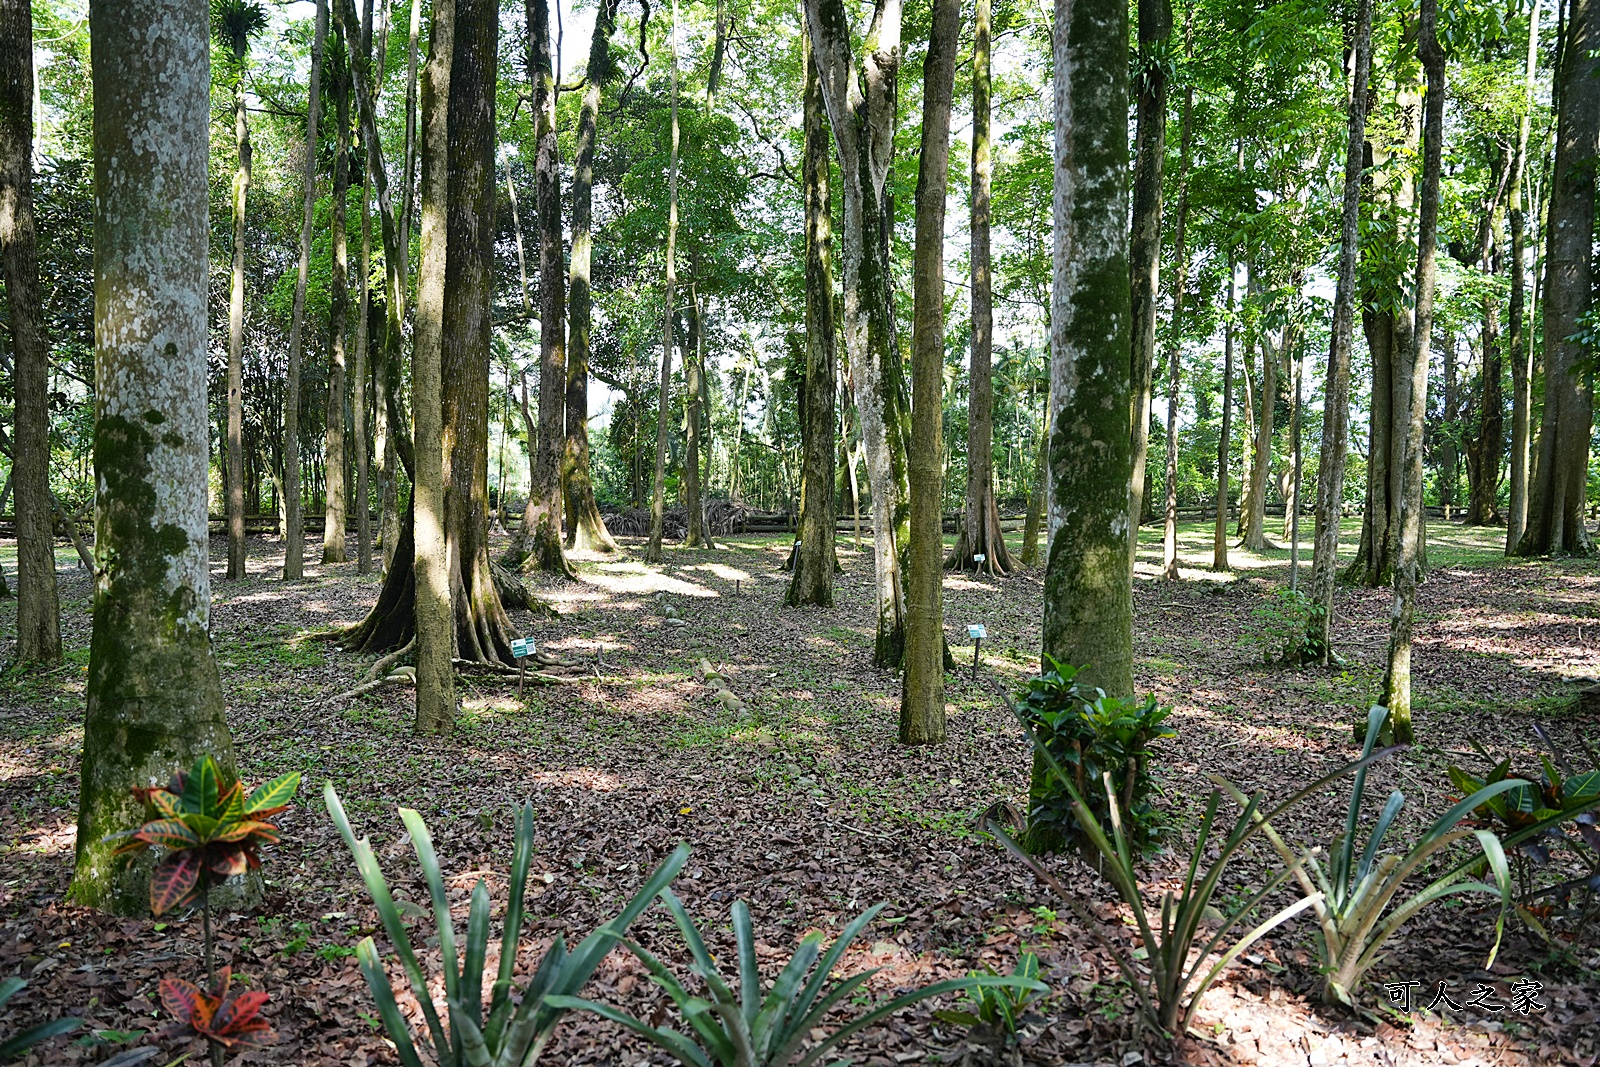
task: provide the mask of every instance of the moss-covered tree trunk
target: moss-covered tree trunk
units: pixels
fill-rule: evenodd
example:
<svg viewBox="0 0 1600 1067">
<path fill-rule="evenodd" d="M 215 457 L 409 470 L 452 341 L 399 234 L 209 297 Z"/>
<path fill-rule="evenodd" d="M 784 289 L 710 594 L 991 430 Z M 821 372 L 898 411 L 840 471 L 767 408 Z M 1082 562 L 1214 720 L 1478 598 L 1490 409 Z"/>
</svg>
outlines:
<svg viewBox="0 0 1600 1067">
<path fill-rule="evenodd" d="M 990 136 L 990 76 L 991 0 L 976 0 L 974 21 L 973 98 L 973 133 L 971 154 L 970 225 L 971 348 L 970 352 L 967 466 L 968 470 L 963 521 L 947 567 L 1003 577 L 1016 569 L 1001 533 L 992 459 L 993 411 L 992 349 L 993 319 L 990 250 L 992 166 Z"/>
<path fill-rule="evenodd" d="M 332 271 L 330 295 L 327 395 L 325 409 L 324 457 L 325 461 L 325 505 L 322 560 L 325 564 L 346 562 L 347 487 L 346 482 L 346 340 L 348 333 L 349 306 L 346 208 L 349 186 L 350 108 L 348 49 L 336 41 L 331 66 L 336 123 L 336 139 L 331 216 Z"/>
<path fill-rule="evenodd" d="M 899 666 L 903 656 L 905 603 L 898 550 L 899 525 L 905 520 L 904 394 L 888 272 L 888 247 L 893 213 L 885 190 L 894 136 L 897 78 L 901 55 L 901 0 L 878 0 L 863 40 L 863 58 L 857 71 L 849 17 L 842 0 L 805 0 L 806 15 L 841 173 L 844 337 L 871 493 L 876 601 L 878 619 L 873 661 L 876 666 Z"/>
<path fill-rule="evenodd" d="M 1147 468 L 1162 242 L 1163 181 L 1168 111 L 1167 43 L 1173 26 L 1169 0 L 1137 0 L 1138 63 L 1136 77 L 1136 154 L 1132 193 L 1132 210 L 1129 254 L 1131 262 L 1131 464 L 1129 512 L 1132 531 L 1129 548 L 1131 558 L 1137 553 L 1138 529 L 1148 509 Z"/>
<path fill-rule="evenodd" d="M 664 255 L 662 360 L 660 376 L 651 505 L 651 522 L 646 558 L 649 563 L 661 563 L 665 513 L 665 473 L 669 425 L 674 303 L 676 296 L 676 241 L 678 225 L 678 175 L 680 136 L 678 113 L 677 4 L 672 0 L 669 43 L 670 95 L 669 205 Z"/>
<path fill-rule="evenodd" d="M 16 499 L 17 567 L 17 640 L 15 662 L 51 666 L 62 660 L 50 485 L 49 350 L 42 330 L 36 234 L 32 195 L 33 56 L 30 7 L 26 0 L 0 0 L 0 276 L 5 280 L 13 366 L 15 427 L 12 478 Z"/>
<path fill-rule="evenodd" d="M 446 534 L 442 373 L 448 256 L 449 156 L 448 122 L 454 60 L 455 0 L 435 0 L 430 31 L 428 60 L 421 79 L 421 253 L 417 284 L 416 332 L 413 343 L 413 404 L 416 441 L 410 531 L 412 536 L 413 566 L 405 569 L 399 548 L 384 586 L 411 579 L 416 644 L 416 703 L 414 729 L 419 734 L 443 733 L 453 724 L 456 708 L 453 669 L 453 613 Z"/>
<path fill-rule="evenodd" d="M 1413 742 L 1410 666 L 1416 591 L 1420 581 L 1423 528 L 1424 437 L 1429 360 L 1437 279 L 1437 238 L 1446 82 L 1445 58 L 1437 37 L 1437 0 L 1422 0 L 1418 36 L 1418 52 L 1427 82 L 1424 104 L 1413 339 L 1401 354 L 1401 374 L 1396 380 L 1405 388 L 1396 405 L 1395 433 L 1403 435 L 1401 485 L 1398 501 L 1399 539 L 1395 555 L 1390 638 L 1381 704 L 1389 710 L 1389 726 L 1397 743 Z"/>
<path fill-rule="evenodd" d="M 586 74 L 586 84 L 578 122 L 571 209 L 572 227 L 568 304 L 569 322 L 565 400 L 565 453 L 563 459 L 563 494 L 566 524 L 566 548 L 581 551 L 615 552 L 620 550 L 600 515 L 593 488 L 588 430 L 588 389 L 592 303 L 591 283 L 593 166 L 603 89 L 616 74 L 608 40 L 615 27 L 617 0 L 602 0 L 597 10 Z"/>
<path fill-rule="evenodd" d="M 1524 73 L 1523 105 L 1508 183 L 1510 246 L 1507 346 L 1513 386 L 1506 548 L 1508 555 L 1518 546 L 1527 524 L 1533 368 L 1532 331 L 1524 326 L 1527 314 L 1524 276 L 1527 226 L 1522 186 L 1526 169 L 1538 65 L 1540 4 L 1535 0 L 1530 17 Z"/>
<path fill-rule="evenodd" d="M 910 533 L 907 544 L 905 673 L 900 713 L 899 740 L 904 744 L 942 744 L 946 737 L 942 579 L 944 300 L 944 230 L 954 73 L 960 25 L 960 0 L 935 0 L 924 74 L 923 103 L 917 187 L 913 282 L 913 411 L 908 462 L 910 481 Z"/>
<path fill-rule="evenodd" d="M 97 0 L 89 15 L 94 98 L 96 391 L 95 395 L 96 575 L 74 874 L 69 894 L 77 902 L 130 915 L 148 911 L 147 867 L 119 866 L 105 837 L 136 825 L 143 811 L 129 790 L 163 780 L 204 753 L 231 772 L 233 753 L 209 631 L 207 343 L 208 153 L 211 84 L 207 4 L 202 0 Z"/>
<path fill-rule="evenodd" d="M 306 300 L 316 200 L 318 143 L 320 131 L 321 75 L 328 23 L 327 0 L 317 0 L 309 86 L 307 122 L 302 171 L 304 201 L 299 249 L 299 265 L 291 315 L 288 360 L 283 401 L 282 444 L 285 560 L 282 576 L 287 580 L 299 580 L 304 574 L 304 538 L 300 479 L 299 414 L 306 313 Z"/>
<path fill-rule="evenodd" d="M 1132 694 L 1132 612 L 1128 483 L 1131 469 L 1130 421 L 1130 282 L 1127 226 L 1127 5 L 1121 0 L 1056 0 L 1053 37 L 1055 154 L 1049 470 L 1049 532 L 1041 651 L 1064 663 L 1085 667 L 1079 678 L 1120 698 Z M 1049 830 L 1031 825 L 1024 844 L 1037 853 L 1062 844 Z M 1048 773 L 1036 756 L 1029 795 L 1037 797 L 1052 788 Z"/>
<path fill-rule="evenodd" d="M 799 528 L 800 548 L 785 601 L 790 605 L 833 606 L 833 578 L 836 567 L 834 497 L 837 378 L 836 334 L 832 264 L 832 213 L 829 177 L 830 141 L 816 60 L 808 32 L 805 36 L 803 105 L 804 145 L 802 176 L 805 218 L 806 335 L 806 373 L 803 390 L 801 510 Z"/>
<path fill-rule="evenodd" d="M 1600 157 L 1600 0 L 1571 0 L 1567 17 L 1567 38 L 1563 45 L 1555 163 L 1548 211 L 1544 319 L 1544 397 L 1537 464 L 1530 483 L 1528 520 L 1517 550 L 1520 555 L 1590 554 L 1595 548 L 1584 521 L 1593 408 L 1591 374 L 1582 368 L 1588 356 L 1581 341 L 1573 340 L 1593 303 L 1592 251 L 1596 209 L 1597 161 Z"/>
<path fill-rule="evenodd" d="M 1351 45 L 1351 89 L 1347 104 L 1347 146 L 1341 208 L 1341 235 L 1327 375 L 1324 390 L 1324 410 L 1319 460 L 1313 552 L 1312 600 L 1319 610 L 1311 616 L 1311 647 L 1322 649 L 1322 662 L 1326 665 L 1331 645 L 1331 625 L 1350 423 L 1350 369 L 1357 282 L 1356 272 L 1360 250 L 1359 213 L 1372 46 L 1373 0 L 1359 0 Z"/>
<path fill-rule="evenodd" d="M 565 448 L 565 428 L 567 372 L 565 348 L 566 299 L 560 199 L 559 157 L 555 110 L 556 94 L 548 0 L 528 0 L 525 12 L 528 29 L 529 73 L 532 80 L 532 106 L 536 127 L 536 207 L 538 219 L 541 294 L 540 327 L 539 426 L 528 499 L 516 553 L 519 565 L 526 570 L 573 578 L 576 574 L 564 556 L 561 462 Z"/>
</svg>

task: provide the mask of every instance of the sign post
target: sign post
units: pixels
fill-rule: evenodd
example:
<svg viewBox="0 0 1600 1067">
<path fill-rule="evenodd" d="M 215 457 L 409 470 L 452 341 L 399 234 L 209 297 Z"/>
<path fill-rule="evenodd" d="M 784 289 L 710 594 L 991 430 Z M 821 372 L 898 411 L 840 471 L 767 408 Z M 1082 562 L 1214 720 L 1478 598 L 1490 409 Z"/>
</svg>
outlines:
<svg viewBox="0 0 1600 1067">
<path fill-rule="evenodd" d="M 970 637 L 974 643 L 974 649 L 972 671 L 972 678 L 976 680 L 979 662 L 979 653 L 981 642 L 986 636 L 986 628 L 984 624 L 973 624 L 968 627 Z"/>
<path fill-rule="evenodd" d="M 535 652 L 535 644 L 532 639 L 518 638 L 511 641 L 511 650 L 518 663 L 518 701 L 521 702 L 523 698 L 525 673 L 525 658 Z"/>
<path fill-rule="evenodd" d="M 987 557 L 985 553 L 975 553 L 973 556 L 975 573 L 981 570 L 983 565 L 986 561 Z"/>
</svg>

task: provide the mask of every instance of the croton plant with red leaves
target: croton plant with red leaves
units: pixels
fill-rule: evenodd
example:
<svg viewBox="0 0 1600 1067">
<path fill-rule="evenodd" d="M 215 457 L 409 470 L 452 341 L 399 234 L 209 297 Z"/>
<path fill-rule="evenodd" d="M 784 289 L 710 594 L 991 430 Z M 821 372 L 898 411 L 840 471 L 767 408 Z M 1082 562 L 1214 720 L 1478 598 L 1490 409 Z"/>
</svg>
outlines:
<svg viewBox="0 0 1600 1067">
<path fill-rule="evenodd" d="M 163 1008 L 174 1018 L 174 1023 L 163 1031 L 165 1036 L 182 1038 L 203 1037 L 229 1049 L 262 1047 L 272 1043 L 276 1036 L 259 1013 L 269 997 L 262 991 L 246 991 L 230 995 L 231 968 L 223 967 L 219 971 L 216 996 L 210 995 L 193 983 L 177 978 L 164 978 L 160 984 L 160 997 Z"/>
<path fill-rule="evenodd" d="M 247 793 L 243 782 L 226 780 L 212 756 L 202 756 L 189 771 L 178 771 L 167 785 L 134 789 L 135 796 L 146 805 L 148 818 L 140 827 L 115 836 L 127 838 L 117 849 L 117 854 L 137 852 L 154 845 L 166 850 L 150 876 L 151 905 L 154 915 L 195 902 L 204 889 L 260 866 L 259 845 L 279 841 L 279 827 L 270 819 L 285 810 L 299 783 L 299 772 L 286 773 Z"/>
</svg>

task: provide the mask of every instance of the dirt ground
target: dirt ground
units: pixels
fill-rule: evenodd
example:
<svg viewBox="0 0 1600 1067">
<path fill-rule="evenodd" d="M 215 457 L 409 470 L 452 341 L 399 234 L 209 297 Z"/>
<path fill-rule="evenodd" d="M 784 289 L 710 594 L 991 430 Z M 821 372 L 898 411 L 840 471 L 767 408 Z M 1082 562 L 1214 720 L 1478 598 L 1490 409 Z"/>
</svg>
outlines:
<svg viewBox="0 0 1600 1067">
<path fill-rule="evenodd" d="M 888 903 L 840 969 L 884 968 L 870 984 L 880 994 L 987 966 L 1008 971 L 1022 950 L 1037 951 L 1051 994 L 1023 1034 L 1021 1061 L 1040 1064 L 1183 1062 L 1211 1064 L 1594 1064 L 1600 1060 L 1600 932 L 1580 922 L 1581 897 L 1542 909 L 1553 946 L 1514 921 L 1489 972 L 1493 911 L 1477 897 L 1454 898 L 1414 919 L 1370 977 L 1360 1015 L 1319 1008 L 1309 922 L 1298 921 L 1251 951 L 1206 998 L 1189 1037 L 1172 1053 L 1135 1043 L 1125 984 L 1063 905 L 976 827 L 976 817 L 999 799 L 1022 805 L 1030 759 L 1021 732 L 992 694 L 993 679 L 1012 689 L 1037 668 L 1043 581 L 1038 570 L 1003 580 L 946 577 L 946 629 L 960 669 L 948 678 L 949 743 L 912 751 L 896 744 L 897 677 L 871 668 L 871 559 L 843 538 L 835 609 L 784 608 L 786 537 L 747 537 L 708 552 L 670 548 L 661 568 L 626 558 L 580 560 L 580 581 L 539 586 L 560 617 L 513 616 L 542 649 L 590 666 L 587 681 L 516 692 L 515 678 L 466 674 L 458 729 L 446 739 L 413 739 L 407 688 L 333 702 L 371 663 L 316 636 L 359 619 L 376 597 L 377 579 L 308 558 L 304 583 L 282 584 L 278 542 L 254 541 L 248 581 L 222 582 L 222 543 L 215 543 L 213 631 L 242 775 L 251 782 L 298 768 L 305 784 L 266 863 L 262 904 L 222 915 L 218 951 L 252 987 L 267 990 L 279 1044 L 235 1062 L 351 1066 L 395 1063 L 351 951 L 376 925 L 375 912 L 321 804 L 323 781 L 336 783 L 358 833 L 370 835 L 398 896 L 426 898 L 395 807 L 416 807 L 429 823 L 463 923 L 468 892 L 480 877 L 503 908 L 515 807 L 530 799 L 538 819 L 522 977 L 557 932 L 578 939 L 615 912 L 648 870 L 681 841 L 694 851 L 675 888 L 726 960 L 731 901 L 749 902 L 764 964 L 775 971 L 807 930 L 834 933 L 866 906 Z M 1146 883 L 1155 890 L 1177 873 L 1212 772 L 1271 797 L 1352 756 L 1351 726 L 1377 691 L 1387 636 L 1388 592 L 1342 589 L 1334 627 L 1344 667 L 1292 671 L 1264 664 L 1289 553 L 1233 553 L 1234 573 L 1211 574 L 1209 528 L 1183 528 L 1184 580 L 1158 580 L 1159 530 L 1146 527 L 1135 593 L 1137 685 L 1176 705 L 1177 740 L 1162 744 L 1156 764 L 1177 847 L 1150 862 Z M 83 1016 L 90 1036 L 51 1042 L 22 1063 L 97 1063 L 155 1038 L 159 978 L 201 976 L 198 915 L 158 922 L 107 918 L 64 902 L 73 852 L 91 584 L 67 546 L 59 556 L 68 665 L 50 674 L 0 677 L 0 972 L 31 983 L 0 1014 L 0 1035 L 57 1014 Z M 1419 745 L 1373 770 L 1368 796 L 1403 788 L 1402 837 L 1443 811 L 1453 790 L 1444 767 L 1483 768 L 1471 741 L 1537 768 L 1536 721 L 1581 766 L 1597 723 L 1573 707 L 1580 680 L 1600 677 L 1600 563 L 1504 561 L 1494 532 L 1435 523 L 1429 530 L 1431 574 L 1420 595 L 1414 672 Z M 956 1062 L 968 1054 L 961 1031 L 932 1015 L 957 999 L 905 1011 L 848 1047 L 858 1063 Z M 669 1063 L 596 1016 L 569 1015 L 543 1063 Z M 648 1018 L 666 1003 L 631 956 L 613 953 L 588 993 Z M 1424 1010 L 1442 980 L 1459 1000 L 1477 983 L 1505 991 L 1519 980 L 1540 982 L 1542 1011 Z M 1305 841 L 1331 843 L 1346 795 L 1337 789 L 1305 803 L 1284 827 Z M 1062 881 L 1129 938 L 1109 887 L 1075 858 L 1053 860 Z M 654 908 L 633 927 L 640 942 L 682 966 L 687 958 L 664 910 Z M 701 656 L 723 673 L 749 710 L 730 714 L 693 673 Z M 1261 853 L 1234 867 L 1224 892 L 1241 895 L 1266 872 Z M 1387 983 L 1413 983 L 1411 1012 L 1385 1008 Z M 975 680 L 966 625 L 987 625 Z M 155 1065 L 200 1049 L 167 1042 Z M 14 632 L 15 604 L 0 605 L 0 632 Z"/>
</svg>

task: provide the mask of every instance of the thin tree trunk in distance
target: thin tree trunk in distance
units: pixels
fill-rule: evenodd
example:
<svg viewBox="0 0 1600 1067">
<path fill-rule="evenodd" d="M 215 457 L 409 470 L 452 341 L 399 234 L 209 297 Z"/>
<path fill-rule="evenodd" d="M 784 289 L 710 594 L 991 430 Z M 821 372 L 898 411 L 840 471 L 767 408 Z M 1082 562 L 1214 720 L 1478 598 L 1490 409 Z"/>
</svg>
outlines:
<svg viewBox="0 0 1600 1067">
<path fill-rule="evenodd" d="M 1596 162 L 1600 157 L 1600 53 L 1600 0 L 1570 0 L 1563 49 L 1555 161 L 1548 211 L 1543 315 L 1544 357 L 1544 399 L 1537 462 L 1530 481 L 1529 512 L 1525 533 L 1517 547 L 1518 555 L 1589 555 L 1595 548 L 1584 520 L 1589 448 L 1593 420 L 1591 384 L 1580 366 L 1587 357 L 1582 344 L 1572 339 L 1593 302 L 1592 250 L 1596 207 Z"/>
<path fill-rule="evenodd" d="M 1045 578 L 1042 651 L 1061 662 L 1085 666 L 1079 678 L 1115 697 L 1130 697 L 1133 691 L 1131 567 L 1128 486 L 1131 469 L 1130 412 L 1130 283 L 1127 223 L 1127 4 L 1121 0 L 1055 0 L 1054 65 L 1054 233 L 1051 332 L 1049 541 Z M 1034 853 L 1058 848 L 1062 842 L 1049 830 L 1035 823 L 1029 830 L 1025 844 Z M 1036 756 L 1029 796 L 1037 798 L 1050 789 L 1050 774 Z"/>
<path fill-rule="evenodd" d="M 1353 341 L 1357 278 L 1356 273 L 1360 253 L 1359 213 L 1372 48 L 1373 0 L 1360 0 L 1357 11 L 1353 45 L 1351 92 L 1348 102 L 1347 145 L 1341 212 L 1341 236 L 1327 375 L 1324 391 L 1324 414 L 1320 448 L 1313 550 L 1312 601 L 1315 606 L 1310 618 L 1310 648 L 1320 649 L 1323 666 L 1329 662 L 1338 548 L 1349 437 L 1350 363 Z"/>
<path fill-rule="evenodd" d="M 1526 168 L 1538 62 L 1540 2 L 1535 0 L 1530 16 L 1524 80 L 1524 103 L 1509 181 L 1509 225 L 1511 232 L 1510 293 L 1508 315 L 1508 344 L 1513 380 L 1512 429 L 1506 547 L 1508 555 L 1516 549 L 1527 523 L 1533 366 L 1532 331 L 1525 328 L 1525 258 L 1527 223 L 1524 213 L 1522 186 Z"/>
<path fill-rule="evenodd" d="M 1049 405 L 1047 396 L 1043 423 L 1040 428 L 1032 475 L 1032 483 L 1025 515 L 1020 560 L 1021 566 L 1030 568 L 1039 565 L 1039 534 L 1046 502 L 1048 473 Z"/>
<path fill-rule="evenodd" d="M 331 218 L 332 268 L 330 291 L 328 392 L 325 410 L 325 513 L 323 537 L 323 564 L 346 562 L 345 544 L 347 493 L 345 478 L 346 456 L 346 341 L 349 313 L 346 207 L 349 183 L 350 111 L 348 48 L 336 40 L 333 74 L 336 122 L 336 144 Z"/>
<path fill-rule="evenodd" d="M 942 577 L 944 298 L 944 229 L 954 72 L 960 25 L 960 0 L 934 0 L 928 50 L 924 68 L 923 110 L 915 209 L 912 430 L 908 452 L 911 516 L 907 552 L 905 670 L 898 739 L 904 744 L 941 744 L 946 738 Z M 986 31 L 986 18 L 980 14 L 980 31 Z"/>
<path fill-rule="evenodd" d="M 662 358 L 652 494 L 650 535 L 646 555 L 647 562 L 661 563 L 665 510 L 665 466 L 667 445 L 673 337 L 673 317 L 676 283 L 675 249 L 678 223 L 678 171 L 680 134 L 678 116 L 677 2 L 672 0 L 672 22 L 669 37 L 671 136 L 669 168 L 669 207 L 665 251 Z"/>
<path fill-rule="evenodd" d="M 1193 87 L 1185 86 L 1180 131 L 1179 191 L 1174 232 L 1174 256 L 1176 263 L 1174 299 L 1169 338 L 1165 456 L 1165 503 L 1163 541 L 1163 575 L 1166 580 L 1177 580 L 1179 576 L 1177 552 L 1177 412 L 1180 378 L 1183 317 L 1188 268 L 1186 233 L 1189 200 L 1188 195 Z M 1186 52 L 1192 51 L 1188 46 L 1188 34 L 1186 29 Z"/>
<path fill-rule="evenodd" d="M 541 356 L 538 439 L 524 522 L 525 537 L 518 549 L 523 569 L 575 578 L 576 574 L 565 558 L 561 533 L 562 513 L 561 459 L 565 448 L 566 367 L 565 350 L 565 268 L 562 246 L 559 164 L 555 108 L 555 83 L 548 0 L 527 0 L 526 15 L 529 37 L 529 76 L 533 83 L 532 108 L 535 116 L 537 144 L 535 164 L 541 287 Z"/>
<path fill-rule="evenodd" d="M 357 573 L 364 575 L 372 570 L 372 534 L 370 510 L 370 446 L 367 403 L 370 372 L 369 356 L 371 300 L 370 281 L 372 246 L 370 198 L 370 176 L 363 171 L 361 190 L 361 254 L 356 337 L 351 373 L 352 383 L 352 429 L 355 476 L 356 529 L 358 546 Z M 363 53 L 371 50 L 369 41 L 363 44 Z M 370 18 L 370 0 L 367 10 Z"/>
<path fill-rule="evenodd" d="M 790 606 L 811 605 L 830 607 L 834 604 L 833 577 L 837 565 L 833 500 L 837 379 L 836 333 L 832 265 L 832 222 L 829 177 L 830 143 L 820 78 L 808 33 L 804 46 L 803 120 L 805 137 L 802 176 L 805 217 L 806 336 L 807 349 L 802 450 L 800 547 L 786 600 Z"/>
<path fill-rule="evenodd" d="M 327 0 L 316 0 L 316 20 L 311 62 L 303 178 L 304 184 L 304 207 L 300 241 L 299 265 L 292 312 L 287 374 L 283 404 L 283 430 L 284 534 L 285 560 L 283 574 L 285 580 L 298 580 L 303 577 L 304 557 L 300 478 L 299 429 L 300 382 L 305 331 L 305 307 L 317 183 L 316 159 L 319 134 L 321 93 L 320 80 L 328 23 Z"/>
<path fill-rule="evenodd" d="M 12 478 L 16 495 L 17 571 L 17 639 L 15 663 L 51 666 L 62 660 L 50 489 L 49 350 L 43 334 L 32 187 L 33 149 L 33 60 L 30 4 L 25 0 L 0 0 L 0 85 L 0 274 L 6 285 L 13 366 L 15 427 Z"/>
<path fill-rule="evenodd" d="M 1173 27 L 1170 0 L 1137 0 L 1139 61 L 1136 76 L 1137 151 L 1132 190 L 1132 227 L 1130 244 L 1132 309 L 1131 331 L 1132 373 L 1131 433 L 1132 471 L 1130 482 L 1130 560 L 1137 558 L 1138 534 L 1147 506 L 1147 459 L 1156 333 L 1156 310 L 1159 288 L 1168 89 L 1164 50 Z"/>
<path fill-rule="evenodd" d="M 588 388 L 592 303 L 591 280 L 593 163 L 603 89 L 615 75 L 608 39 L 615 28 L 617 0 L 601 0 L 591 41 L 582 106 L 578 122 L 571 209 L 572 223 L 570 278 L 568 299 L 569 321 L 565 400 L 565 454 L 562 462 L 567 548 L 580 551 L 619 552 L 600 514 L 593 489 L 588 431 Z"/>
<path fill-rule="evenodd" d="M 413 403 L 415 434 L 412 516 L 417 691 L 414 728 L 417 735 L 448 732 L 455 718 L 456 704 L 453 668 L 453 613 L 446 531 L 442 389 L 449 193 L 448 107 L 452 85 L 456 0 L 434 0 L 428 59 L 421 81 L 421 255 L 417 284 L 416 333 L 413 343 Z M 397 578 L 403 558 L 398 550 L 388 586 Z"/>
<path fill-rule="evenodd" d="M 1423 453 L 1426 397 L 1437 272 L 1436 257 L 1445 92 L 1445 58 L 1436 36 L 1437 0 L 1422 0 L 1417 51 L 1428 83 L 1424 101 L 1421 185 L 1419 195 L 1418 250 L 1413 340 L 1402 352 L 1402 380 L 1406 391 L 1396 408 L 1396 431 L 1404 430 L 1402 488 L 1399 498 L 1399 543 L 1395 560 L 1390 642 L 1381 704 L 1389 710 L 1389 723 L 1395 742 L 1409 744 L 1414 740 L 1410 679 L 1411 648 L 1416 592 L 1420 579 L 1423 526 Z"/>
<path fill-rule="evenodd" d="M 234 756 L 209 629 L 207 345 L 208 180 L 211 86 L 207 4 L 202 0 L 176 0 L 157 6 L 139 0 L 96 0 L 89 14 L 94 108 L 96 389 L 95 393 L 96 575 L 74 873 L 69 895 L 73 902 L 129 915 L 148 914 L 148 864 L 116 864 L 109 835 L 137 824 L 143 807 L 131 792 L 208 753 L 230 774 Z"/>
<path fill-rule="evenodd" d="M 228 559 L 226 579 L 242 580 L 247 574 L 244 511 L 243 377 L 242 358 L 244 326 L 246 314 L 245 267 L 246 211 L 252 167 L 252 152 L 243 82 L 245 55 L 234 53 L 238 74 L 234 88 L 234 110 L 237 162 L 232 188 L 233 242 L 229 329 L 229 354 L 227 378 L 227 444 L 228 484 L 227 493 Z"/>
<path fill-rule="evenodd" d="M 1225 572 L 1231 570 L 1228 555 L 1228 534 L 1227 527 L 1230 503 L 1230 469 L 1235 370 L 1234 366 L 1236 287 L 1237 268 L 1230 248 L 1228 263 L 1228 308 L 1224 342 L 1224 372 L 1222 410 L 1217 460 L 1216 497 L 1212 571 Z"/>
<path fill-rule="evenodd" d="M 1265 525 L 1265 504 L 1271 466 L 1276 402 L 1278 391 L 1278 353 L 1274 353 L 1269 342 L 1264 338 L 1261 348 L 1262 371 L 1258 414 L 1250 468 L 1249 499 L 1242 546 L 1254 552 L 1262 552 L 1277 547 L 1267 539 Z M 1286 325 L 1283 332 L 1283 353 L 1287 355 L 1292 339 L 1293 325 Z"/>
<path fill-rule="evenodd" d="M 992 351 L 993 319 L 990 253 L 992 163 L 990 145 L 990 50 L 991 0 L 976 0 L 974 31 L 973 86 L 973 134 L 971 154 L 971 236 L 970 273 L 972 319 L 969 382 L 967 477 L 963 522 L 947 567 L 1004 577 L 1015 569 L 1001 532 L 992 461 L 993 407 Z"/>
<path fill-rule="evenodd" d="M 685 452 L 681 470 L 686 522 L 685 547 L 714 547 L 706 529 L 701 468 L 701 442 L 704 378 L 703 347 L 703 323 L 698 283 L 692 280 L 689 286 L 689 300 L 685 315 L 687 332 L 684 361 Z M 691 280 L 699 276 L 699 258 L 691 256 Z"/>
</svg>

